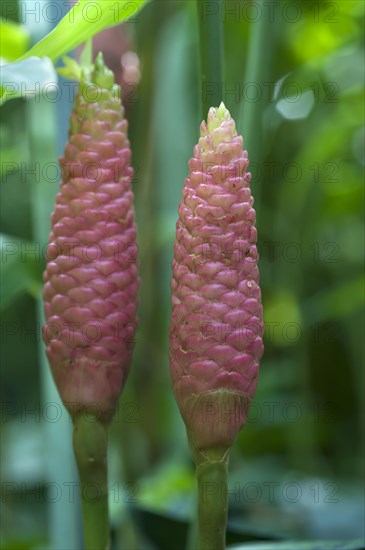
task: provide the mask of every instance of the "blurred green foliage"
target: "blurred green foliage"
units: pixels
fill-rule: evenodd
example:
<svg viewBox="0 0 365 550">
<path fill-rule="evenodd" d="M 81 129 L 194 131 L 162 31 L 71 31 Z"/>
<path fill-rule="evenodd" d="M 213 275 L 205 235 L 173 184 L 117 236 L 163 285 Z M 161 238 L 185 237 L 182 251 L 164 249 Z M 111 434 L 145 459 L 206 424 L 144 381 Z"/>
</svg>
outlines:
<svg viewBox="0 0 365 550">
<path fill-rule="evenodd" d="M 347 539 L 362 536 L 363 416 L 363 280 L 364 58 L 363 41 L 364 5 L 362 0 L 273 2 L 269 25 L 259 40 L 260 51 L 252 51 L 253 37 L 263 23 L 263 12 L 255 11 L 252 2 L 227 0 L 220 6 L 225 32 L 225 74 L 220 94 L 243 132 L 251 163 L 259 240 L 261 282 L 266 326 L 265 347 L 257 393 L 247 425 L 238 438 L 231 460 L 229 542 L 284 539 Z M 128 23 L 125 30 L 139 58 L 142 77 L 137 92 L 125 100 L 136 175 L 134 185 L 140 249 L 140 321 L 133 367 L 111 430 L 111 482 L 123 488 L 122 495 L 111 500 L 115 548 L 171 548 L 180 524 L 183 539 L 189 539 L 187 522 L 194 514 L 194 479 L 183 426 L 171 393 L 168 371 L 168 340 L 171 264 L 177 210 L 188 162 L 199 134 L 200 87 L 196 3 L 156 1 L 148 4 L 136 22 Z M 35 164 L 42 148 L 30 126 L 34 99 L 12 101 L 3 106 L 0 134 L 3 153 L 1 174 L 2 364 L 3 447 L 12 449 L 2 460 L 2 481 L 46 483 L 38 454 L 30 449 L 27 456 L 19 456 L 25 431 L 36 440 L 42 424 L 21 416 L 22 406 L 42 402 L 38 353 L 40 329 L 34 299 L 39 294 L 50 203 L 58 187 L 40 174 L 41 183 L 35 195 Z M 52 505 L 46 498 L 25 503 L 16 496 L 2 501 L 4 542 L 2 548 L 21 547 L 5 542 L 19 538 L 19 524 L 9 519 L 18 512 L 26 549 L 52 537 L 43 510 Z M 34 210 L 42 217 L 42 243 L 39 238 Z M 164 541 L 156 540 L 156 527 L 166 535 Z M 253 111 L 252 121 L 246 125 L 246 117 Z M 18 456 L 13 465 L 7 456 Z M 36 334 L 23 332 L 36 327 Z"/>
<path fill-rule="evenodd" d="M 0 52 L 2 60 L 9 62 L 15 60 L 27 51 L 29 40 L 29 34 L 26 29 L 11 20 L 1 19 L 0 22 Z"/>
</svg>

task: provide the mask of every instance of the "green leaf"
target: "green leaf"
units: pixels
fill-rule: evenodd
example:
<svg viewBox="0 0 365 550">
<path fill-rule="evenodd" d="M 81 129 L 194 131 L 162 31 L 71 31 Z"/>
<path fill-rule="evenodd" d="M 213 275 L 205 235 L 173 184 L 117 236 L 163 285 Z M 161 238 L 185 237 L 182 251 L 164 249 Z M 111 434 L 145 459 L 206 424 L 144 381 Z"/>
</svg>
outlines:
<svg viewBox="0 0 365 550">
<path fill-rule="evenodd" d="M 195 489 L 195 479 L 193 470 L 184 464 L 176 463 L 171 464 L 163 463 L 154 474 L 140 480 L 140 486 L 139 503 L 156 511 L 163 511 L 180 510 L 183 514 L 184 510 L 183 501 L 187 502 L 187 508 L 190 509 L 191 503 L 191 498 Z"/>
<path fill-rule="evenodd" d="M 323 540 L 317 541 L 290 541 L 270 543 L 252 543 L 228 547 L 232 550 L 293 550 L 294 548 L 297 550 L 336 550 L 334 549 L 343 550 L 362 550 L 364 547 L 364 541 L 360 539 L 349 541 L 327 541 Z"/>
<path fill-rule="evenodd" d="M 321 291 L 308 299 L 303 308 L 305 319 L 311 319 L 312 323 L 319 323 L 328 320 L 335 320 L 344 318 L 361 309 L 364 303 L 364 290 L 365 278 L 361 275 L 335 287 Z"/>
<path fill-rule="evenodd" d="M 53 30 L 49 33 L 29 50 L 21 59 L 25 59 L 32 56 L 39 57 L 47 56 L 54 62 L 73 49 L 107 27 L 114 26 L 135 16 L 138 12 L 149 0 L 136 0 L 132 2 L 125 0 L 99 0 L 91 2 L 88 0 L 79 0 L 76 5 L 72 8 Z"/>
<path fill-rule="evenodd" d="M 57 73 L 66 78 L 80 80 L 81 76 L 81 65 L 74 59 L 66 55 L 63 59 L 64 66 L 57 68 Z"/>
<path fill-rule="evenodd" d="M 41 94 L 42 92 L 50 95 L 52 91 L 56 89 L 57 83 L 57 76 L 52 63 L 47 57 L 39 58 L 35 57 L 31 57 L 27 59 L 16 63 L 8 64 L 0 67 L 0 105 L 6 101 L 18 97 L 28 97 Z"/>
<path fill-rule="evenodd" d="M 22 240 L 10 235 L 0 234 L 1 272 L 0 298 L 1 310 L 4 310 L 13 299 L 21 293 L 28 292 L 34 295 L 38 291 L 41 282 L 40 271 L 42 260 L 40 247 L 30 241 Z"/>
<path fill-rule="evenodd" d="M 36 539 L 32 539 L 28 538 L 26 540 L 13 538 L 11 539 L 6 539 L 2 544 L 2 550 L 33 550 L 38 547 L 39 549 L 47 547 L 49 543 L 41 538 Z"/>
<path fill-rule="evenodd" d="M 11 170 L 13 168 L 17 167 L 19 159 L 21 156 L 21 152 L 19 148 L 13 147 L 2 148 L 1 152 L 0 175 L 2 181 Z"/>
<path fill-rule="evenodd" d="M 81 79 L 82 69 L 86 69 L 91 70 L 93 64 L 92 55 L 92 38 L 89 38 L 86 42 L 80 57 L 80 62 L 78 62 L 74 59 L 68 56 L 63 57 L 64 66 L 57 68 L 57 72 L 61 75 L 69 79 L 75 79 L 79 81 Z"/>
<path fill-rule="evenodd" d="M 91 2 L 87 0 L 79 0 L 77 4 L 71 9 L 55 28 L 21 57 L 17 63 L 1 67 L 0 105 L 9 99 L 30 94 L 31 90 L 35 90 L 33 96 L 52 80 L 56 84 L 57 76 L 50 61 L 55 62 L 67 53 L 105 28 L 116 25 L 133 17 L 150 0 L 136 0 L 132 2 L 125 0 L 100 0 Z M 65 61 L 66 67 L 59 70 L 61 75 L 76 77 L 69 62 Z M 90 45 L 85 48 L 84 56 L 86 60 L 90 56 Z M 47 89 L 47 95 L 51 91 Z"/>
<path fill-rule="evenodd" d="M 1 58 L 7 61 L 13 61 L 25 53 L 29 45 L 29 34 L 25 27 L 9 20 L 1 19 L 0 22 L 0 46 Z"/>
</svg>

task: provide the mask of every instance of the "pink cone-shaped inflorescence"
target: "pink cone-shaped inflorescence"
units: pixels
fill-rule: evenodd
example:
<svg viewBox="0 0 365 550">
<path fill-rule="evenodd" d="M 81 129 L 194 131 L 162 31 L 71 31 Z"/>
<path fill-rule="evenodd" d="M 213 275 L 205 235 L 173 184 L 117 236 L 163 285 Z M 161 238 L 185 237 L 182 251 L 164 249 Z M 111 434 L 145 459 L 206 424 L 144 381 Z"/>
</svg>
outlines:
<svg viewBox="0 0 365 550">
<path fill-rule="evenodd" d="M 222 103 L 218 109 L 210 109 L 207 123 L 201 123 L 201 136 L 189 164 L 190 173 L 185 182 L 182 201 L 179 206 L 179 219 L 177 223 L 173 263 L 172 296 L 172 315 L 170 339 L 170 360 L 173 389 L 193 447 L 202 450 L 226 449 L 232 445 L 238 432 L 246 420 L 248 407 L 256 387 L 260 359 L 263 353 L 263 320 L 259 279 L 255 221 L 256 217 L 249 185 L 251 174 L 246 171 L 248 166 L 247 152 L 242 149 L 243 140 L 236 132 L 235 123 Z"/>
<path fill-rule="evenodd" d="M 91 73 L 82 77 L 71 118 L 69 140 L 61 160 L 62 182 L 51 219 L 52 226 L 47 253 L 47 266 L 44 276 L 44 295 L 46 322 L 43 331 L 47 354 L 55 382 L 63 400 L 73 416 L 86 410 L 104 420 L 110 420 L 130 366 L 136 322 L 138 279 L 136 259 L 137 249 L 131 183 L 133 171 L 130 165 L 131 152 L 127 134 L 127 123 L 121 103 L 119 87 L 115 85 L 113 73 L 106 68 L 100 54 Z"/>
</svg>

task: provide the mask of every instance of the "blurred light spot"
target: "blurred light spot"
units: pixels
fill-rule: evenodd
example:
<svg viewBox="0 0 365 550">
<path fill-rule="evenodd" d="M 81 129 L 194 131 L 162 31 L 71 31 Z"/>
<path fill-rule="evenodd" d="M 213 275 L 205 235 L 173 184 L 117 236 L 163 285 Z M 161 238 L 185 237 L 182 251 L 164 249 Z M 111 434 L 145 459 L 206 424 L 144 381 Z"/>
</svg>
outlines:
<svg viewBox="0 0 365 550">
<path fill-rule="evenodd" d="M 128 83 L 133 84 L 138 84 L 141 76 L 140 71 L 140 64 L 138 55 L 132 51 L 126 51 L 121 57 L 121 62 L 123 74 L 123 80 Z"/>
<path fill-rule="evenodd" d="M 307 90 L 299 95 L 286 97 L 287 98 L 280 99 L 276 105 L 276 108 L 281 115 L 285 118 L 291 120 L 303 119 L 307 117 L 311 111 L 313 107 L 314 103 L 314 94 L 312 90 Z"/>
<path fill-rule="evenodd" d="M 293 293 L 286 291 L 280 291 L 266 299 L 264 312 L 265 334 L 264 338 L 266 342 L 278 346 L 286 346 L 295 344 L 302 338 L 302 322 L 300 308 L 297 298 Z"/>
<path fill-rule="evenodd" d="M 336 8 L 336 13 L 331 14 L 331 4 L 329 3 L 321 7 L 320 12 L 315 15 L 314 13 L 305 15 L 296 25 L 292 25 L 289 29 L 290 44 L 293 44 L 293 49 L 298 59 L 303 62 L 307 61 L 312 66 L 320 66 L 325 55 L 334 52 L 351 37 L 355 37 L 359 36 L 359 28 L 356 24 L 356 20 L 344 12 L 343 7 L 347 2 L 336 3 L 332 3 L 334 8 Z M 316 6 L 320 6 L 319 2 Z"/>
</svg>

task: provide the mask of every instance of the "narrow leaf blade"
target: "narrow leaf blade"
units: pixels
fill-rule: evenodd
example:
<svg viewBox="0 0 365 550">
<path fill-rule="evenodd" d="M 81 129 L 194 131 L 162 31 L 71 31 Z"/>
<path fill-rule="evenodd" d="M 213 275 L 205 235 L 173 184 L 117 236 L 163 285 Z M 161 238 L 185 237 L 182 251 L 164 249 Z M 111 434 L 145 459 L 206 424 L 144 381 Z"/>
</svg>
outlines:
<svg viewBox="0 0 365 550">
<path fill-rule="evenodd" d="M 47 56 L 54 62 L 70 51 L 84 42 L 105 28 L 116 25 L 130 19 L 135 16 L 138 12 L 149 0 L 136 0 L 132 2 L 125 0 L 100 0 L 90 3 L 90 0 L 79 0 L 75 6 L 71 9 L 52 31 L 30 49 L 21 59 L 25 59 L 32 56 L 38 57 Z"/>
</svg>

